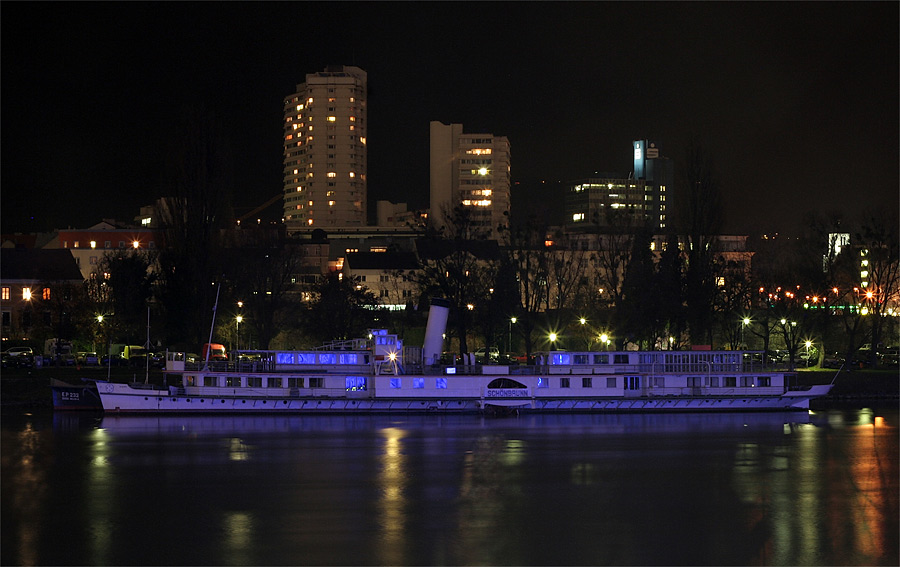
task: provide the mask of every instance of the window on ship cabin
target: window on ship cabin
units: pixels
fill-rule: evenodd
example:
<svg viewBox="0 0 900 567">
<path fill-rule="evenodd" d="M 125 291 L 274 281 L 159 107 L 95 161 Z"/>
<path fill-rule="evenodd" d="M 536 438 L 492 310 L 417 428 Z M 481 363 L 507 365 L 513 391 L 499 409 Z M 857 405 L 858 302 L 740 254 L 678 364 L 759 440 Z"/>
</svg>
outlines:
<svg viewBox="0 0 900 567">
<path fill-rule="evenodd" d="M 568 378 L 560 378 L 560 388 L 569 388 L 570 386 L 570 379 Z"/>
</svg>

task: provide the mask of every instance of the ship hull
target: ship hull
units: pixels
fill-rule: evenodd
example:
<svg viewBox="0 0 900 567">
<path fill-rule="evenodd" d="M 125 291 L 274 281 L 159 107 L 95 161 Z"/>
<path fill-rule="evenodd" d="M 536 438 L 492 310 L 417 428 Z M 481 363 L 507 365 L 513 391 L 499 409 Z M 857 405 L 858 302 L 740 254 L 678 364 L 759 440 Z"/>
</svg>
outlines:
<svg viewBox="0 0 900 567">
<path fill-rule="evenodd" d="M 808 410 L 810 400 L 827 394 L 831 386 L 816 386 L 809 390 L 786 392 L 780 395 L 735 396 L 623 397 L 566 397 L 546 398 L 537 396 L 503 397 L 477 396 L 453 396 L 451 391 L 446 396 L 409 398 L 397 397 L 356 396 L 352 397 L 223 395 L 181 392 L 176 388 L 153 390 L 125 384 L 101 383 L 97 387 L 106 413 L 184 414 L 235 413 L 291 414 L 354 413 L 476 413 L 494 409 L 540 413 L 642 412 L 658 412 L 799 411 Z"/>
</svg>

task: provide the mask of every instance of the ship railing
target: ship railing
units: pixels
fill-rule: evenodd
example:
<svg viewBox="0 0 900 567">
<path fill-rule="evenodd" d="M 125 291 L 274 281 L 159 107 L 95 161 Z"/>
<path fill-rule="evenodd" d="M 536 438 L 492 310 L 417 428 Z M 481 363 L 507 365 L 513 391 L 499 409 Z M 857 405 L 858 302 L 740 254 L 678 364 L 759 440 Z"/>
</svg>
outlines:
<svg viewBox="0 0 900 567">
<path fill-rule="evenodd" d="M 645 387 L 640 390 L 640 395 L 655 397 L 664 396 L 685 397 L 689 396 L 696 397 L 713 397 L 724 396 L 728 397 L 743 396 L 751 397 L 760 396 L 774 396 L 783 394 L 784 388 L 779 386 L 757 386 L 735 387 L 683 386 L 676 386 L 672 387 Z"/>
<path fill-rule="evenodd" d="M 358 351 L 371 350 L 371 344 L 369 340 L 357 338 L 358 339 L 339 340 L 330 342 L 314 348 L 310 350 L 317 351 Z"/>
</svg>

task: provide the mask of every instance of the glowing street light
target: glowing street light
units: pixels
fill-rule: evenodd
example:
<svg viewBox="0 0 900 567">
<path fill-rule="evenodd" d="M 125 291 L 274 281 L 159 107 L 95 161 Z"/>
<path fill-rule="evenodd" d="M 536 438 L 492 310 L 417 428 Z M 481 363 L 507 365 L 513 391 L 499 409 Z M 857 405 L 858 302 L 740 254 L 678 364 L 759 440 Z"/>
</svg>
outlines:
<svg viewBox="0 0 900 567">
<path fill-rule="evenodd" d="M 511 352 L 511 326 L 517 322 L 517 317 L 514 316 L 510 318 L 508 328 L 508 345 L 507 352 Z"/>
</svg>

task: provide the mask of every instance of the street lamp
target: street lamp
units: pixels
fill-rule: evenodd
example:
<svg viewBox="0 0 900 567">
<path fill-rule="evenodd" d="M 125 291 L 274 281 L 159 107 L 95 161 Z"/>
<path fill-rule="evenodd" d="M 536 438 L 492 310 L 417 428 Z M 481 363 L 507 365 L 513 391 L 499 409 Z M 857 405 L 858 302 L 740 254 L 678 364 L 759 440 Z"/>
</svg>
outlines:
<svg viewBox="0 0 900 567">
<path fill-rule="evenodd" d="M 607 352 L 609 349 L 608 350 L 609 340 L 609 336 L 605 333 L 604 333 L 600 335 L 600 339 L 601 343 L 605 345 Z"/>
<path fill-rule="evenodd" d="M 549 335 L 549 340 L 551 344 L 551 349 L 549 350 L 554 350 L 555 346 L 555 342 L 557 339 L 557 333 L 553 332 L 552 331 Z"/>
<path fill-rule="evenodd" d="M 809 350 L 811 345 L 811 341 L 807 340 L 806 342 L 805 340 L 806 354 L 806 366 L 808 369 L 809 365 Z"/>
<path fill-rule="evenodd" d="M 238 315 L 235 319 L 236 325 L 236 346 L 235 350 L 239 350 L 240 346 L 240 341 L 239 326 L 243 319 L 242 315 Z"/>
<path fill-rule="evenodd" d="M 742 319 L 741 334 L 741 349 L 742 349 L 746 348 L 745 343 L 744 330 L 746 326 L 750 324 L 751 320 L 747 317 L 746 317 Z"/>
<path fill-rule="evenodd" d="M 509 326 L 508 333 L 508 345 L 507 352 L 508 354 L 511 350 L 511 325 L 517 322 L 517 317 L 514 316 L 510 318 L 508 328 Z"/>
</svg>

